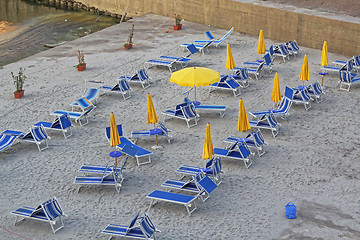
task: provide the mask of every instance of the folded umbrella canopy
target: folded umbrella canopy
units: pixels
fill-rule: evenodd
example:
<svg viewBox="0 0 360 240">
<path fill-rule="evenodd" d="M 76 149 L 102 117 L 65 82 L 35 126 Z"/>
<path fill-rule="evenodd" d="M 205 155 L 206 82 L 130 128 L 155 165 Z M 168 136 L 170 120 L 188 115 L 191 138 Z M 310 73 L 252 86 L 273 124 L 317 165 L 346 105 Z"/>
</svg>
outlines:
<svg viewBox="0 0 360 240">
<path fill-rule="evenodd" d="M 272 101 L 275 102 L 275 103 L 280 101 L 281 99 L 281 95 L 279 83 L 279 77 L 278 73 L 276 73 L 274 79 L 272 93 Z"/>
<path fill-rule="evenodd" d="M 111 147 L 115 147 L 120 144 L 120 140 L 117 126 L 115 118 L 114 113 L 111 113 L 110 118 L 110 145 Z M 117 166 L 117 156 L 115 159 L 115 169 Z"/>
<path fill-rule="evenodd" d="M 227 44 L 227 55 L 226 68 L 230 70 L 231 69 L 235 68 L 236 67 L 232 53 L 231 49 L 230 44 Z"/>
<path fill-rule="evenodd" d="M 302 67 L 300 75 L 300 80 L 303 81 L 309 81 L 309 73 L 308 58 L 307 54 L 305 54 Z"/>
<path fill-rule="evenodd" d="M 238 123 L 237 130 L 241 132 L 246 131 L 250 129 L 251 129 L 250 125 L 246 112 L 243 101 L 244 100 L 240 99 L 239 104 L 239 110 Z"/>
<path fill-rule="evenodd" d="M 260 30 L 259 36 L 258 47 L 258 54 L 264 54 L 266 51 L 265 41 L 264 39 L 263 30 Z"/>
<path fill-rule="evenodd" d="M 150 94 L 147 94 L 147 118 L 146 123 L 149 124 L 154 124 L 154 129 L 155 127 L 155 125 L 158 121 L 158 117 L 157 117 L 155 109 L 153 104 L 152 99 Z M 157 133 L 156 136 L 156 146 L 158 146 L 158 142 Z"/>
<path fill-rule="evenodd" d="M 179 86 L 194 87 L 195 91 L 195 101 L 196 99 L 196 87 L 203 86 L 208 86 L 220 80 L 220 73 L 210 69 L 202 67 L 188 67 L 172 73 L 171 75 L 170 82 L 173 82 L 179 85 Z"/>
<path fill-rule="evenodd" d="M 322 50 L 321 65 L 322 66 L 327 66 L 328 64 L 328 56 L 327 45 L 327 41 L 324 41 Z"/>
<path fill-rule="evenodd" d="M 204 145 L 202 158 L 206 160 L 207 159 L 211 159 L 214 154 L 213 144 L 212 143 L 211 134 L 210 123 L 208 123 L 206 127 L 205 137 L 204 141 Z"/>
</svg>

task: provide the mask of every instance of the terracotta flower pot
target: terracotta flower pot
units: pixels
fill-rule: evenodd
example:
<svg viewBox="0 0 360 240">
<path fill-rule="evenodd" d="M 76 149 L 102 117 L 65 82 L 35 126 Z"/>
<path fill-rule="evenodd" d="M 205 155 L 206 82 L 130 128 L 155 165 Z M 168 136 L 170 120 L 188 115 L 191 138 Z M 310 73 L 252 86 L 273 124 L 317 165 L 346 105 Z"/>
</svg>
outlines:
<svg viewBox="0 0 360 240">
<path fill-rule="evenodd" d="M 180 25 L 173 25 L 175 31 L 180 30 L 182 28 L 182 24 L 178 24 Z"/>
<path fill-rule="evenodd" d="M 84 71 L 86 68 L 86 63 L 83 65 L 81 65 L 77 66 L 77 70 L 80 71 Z"/>
<path fill-rule="evenodd" d="M 22 92 L 14 92 L 14 95 L 15 99 L 21 99 L 19 98 L 23 97 L 24 93 L 24 90 L 20 91 Z"/>
<path fill-rule="evenodd" d="M 132 44 L 128 44 L 123 47 L 127 50 L 131 48 L 132 48 Z"/>
</svg>

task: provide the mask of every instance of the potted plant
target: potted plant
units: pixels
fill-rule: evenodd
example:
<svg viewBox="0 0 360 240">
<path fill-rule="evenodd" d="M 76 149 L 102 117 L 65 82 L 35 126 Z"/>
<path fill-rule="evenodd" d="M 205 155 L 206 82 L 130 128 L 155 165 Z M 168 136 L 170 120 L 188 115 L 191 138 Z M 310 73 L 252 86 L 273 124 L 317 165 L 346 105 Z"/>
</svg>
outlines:
<svg viewBox="0 0 360 240">
<path fill-rule="evenodd" d="M 27 77 L 24 74 L 24 69 L 21 67 L 20 67 L 18 75 L 15 76 L 13 73 L 14 72 L 11 72 L 12 78 L 13 76 L 14 83 L 16 87 L 16 92 L 15 90 L 14 95 L 16 99 L 20 99 L 24 94 L 23 86 L 24 82 Z"/>
<path fill-rule="evenodd" d="M 132 24 L 132 29 L 130 33 L 127 41 L 125 42 L 124 47 L 126 50 L 130 49 L 133 45 L 133 40 L 134 28 L 134 24 Z"/>
<path fill-rule="evenodd" d="M 77 68 L 78 71 L 82 71 L 86 69 L 86 64 L 84 60 L 84 54 L 83 50 L 78 50 L 78 61 L 79 63 L 73 67 Z"/>
<path fill-rule="evenodd" d="M 175 25 L 173 25 L 175 31 L 176 30 L 180 30 L 182 28 L 182 24 L 180 23 L 182 19 L 181 18 L 179 14 L 174 14 Z"/>
</svg>

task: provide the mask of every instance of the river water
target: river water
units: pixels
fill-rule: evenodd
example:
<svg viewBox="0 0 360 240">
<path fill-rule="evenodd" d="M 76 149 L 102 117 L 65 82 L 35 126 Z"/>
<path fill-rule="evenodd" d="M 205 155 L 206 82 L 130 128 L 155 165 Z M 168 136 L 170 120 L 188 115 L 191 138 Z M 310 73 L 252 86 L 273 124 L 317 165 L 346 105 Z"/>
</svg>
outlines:
<svg viewBox="0 0 360 240">
<path fill-rule="evenodd" d="M 118 23 L 119 20 L 108 16 L 101 16 L 82 10 L 71 10 L 61 9 L 57 7 L 42 6 L 37 4 L 31 3 L 34 1 L 14 0 L 0 0 L 0 66 L 19 60 L 45 50 L 44 44 L 53 44 L 73 40 L 82 36 L 89 34 Z"/>
</svg>

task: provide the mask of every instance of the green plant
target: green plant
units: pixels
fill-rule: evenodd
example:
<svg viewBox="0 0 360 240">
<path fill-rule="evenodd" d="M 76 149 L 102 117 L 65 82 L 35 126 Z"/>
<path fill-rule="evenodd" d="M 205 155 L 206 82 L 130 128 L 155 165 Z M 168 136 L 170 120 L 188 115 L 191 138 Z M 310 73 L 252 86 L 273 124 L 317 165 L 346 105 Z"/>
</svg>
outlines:
<svg viewBox="0 0 360 240">
<path fill-rule="evenodd" d="M 14 72 L 11 72 L 12 78 L 13 76 L 14 83 L 16 87 L 16 91 L 14 92 L 21 92 L 23 90 L 23 86 L 24 82 L 27 77 L 24 74 L 25 68 L 20 67 L 18 74 L 18 75 L 15 76 L 13 73 Z"/>
<path fill-rule="evenodd" d="M 128 45 L 133 45 L 133 40 L 134 28 L 134 24 L 132 24 L 132 29 L 130 33 L 127 41 L 125 42 L 124 47 L 126 47 Z"/>
<path fill-rule="evenodd" d="M 175 13 L 174 15 L 175 25 L 180 25 L 182 19 L 181 19 L 180 15 Z"/>
<path fill-rule="evenodd" d="M 79 62 L 78 64 L 74 66 L 76 68 L 80 66 L 82 66 L 86 64 L 84 60 L 84 54 L 83 50 L 79 50 L 77 51 L 78 55 L 77 58 L 78 56 L 78 62 Z"/>
</svg>

